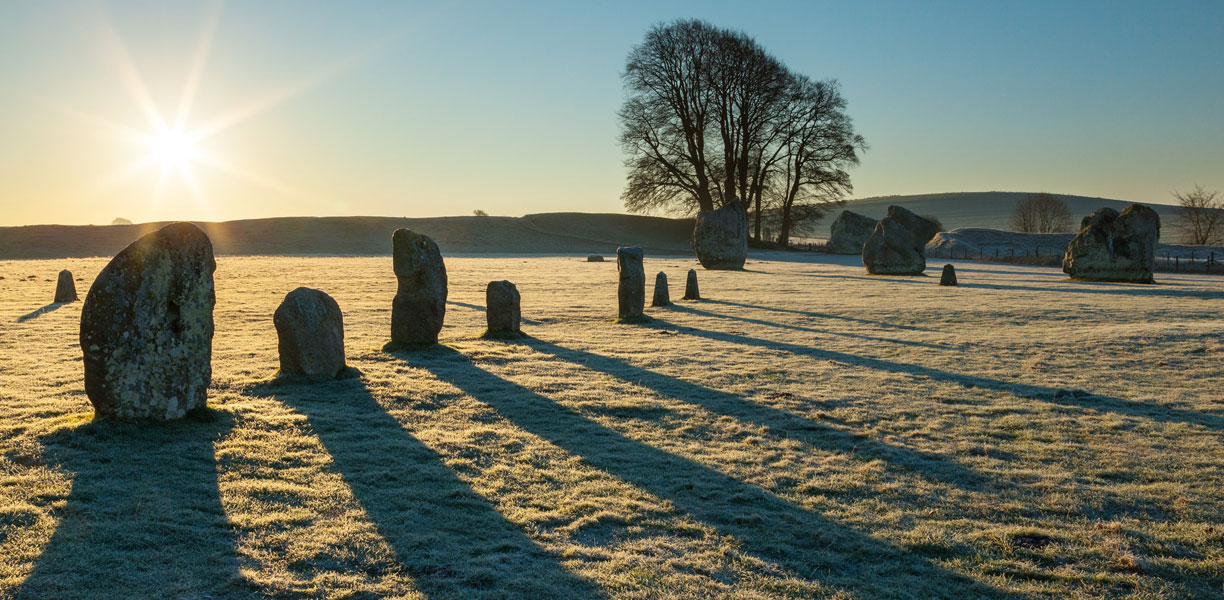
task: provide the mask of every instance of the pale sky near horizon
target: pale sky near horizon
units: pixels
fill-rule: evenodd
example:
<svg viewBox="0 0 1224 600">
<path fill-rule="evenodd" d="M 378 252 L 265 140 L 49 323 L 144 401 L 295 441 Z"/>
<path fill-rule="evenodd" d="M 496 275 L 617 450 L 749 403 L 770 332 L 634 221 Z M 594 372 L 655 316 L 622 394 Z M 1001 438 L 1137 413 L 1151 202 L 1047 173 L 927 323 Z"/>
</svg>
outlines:
<svg viewBox="0 0 1224 600">
<path fill-rule="evenodd" d="M 765 2 L 359 2 L 264 1 L 220 2 L 125 2 L 8 2 L 0 6 L 0 225 L 109 223 L 116 216 L 136 221 L 237 219 L 289 215 L 465 216 L 477 208 L 499 216 L 558 211 L 620 212 L 624 174 L 615 113 L 623 98 L 620 76 L 626 54 L 652 24 L 677 18 L 698 18 L 747 32 L 798 73 L 841 80 L 851 116 L 871 147 L 853 173 L 856 197 L 962 191 L 1038 191 L 1170 203 L 1169 190 L 1224 186 L 1224 2 Z M 172 135 L 153 143 L 159 157 L 174 156 L 186 166 L 180 170 L 151 158 L 147 139 L 160 117 L 168 130 L 200 135 L 189 151 Z"/>
</svg>

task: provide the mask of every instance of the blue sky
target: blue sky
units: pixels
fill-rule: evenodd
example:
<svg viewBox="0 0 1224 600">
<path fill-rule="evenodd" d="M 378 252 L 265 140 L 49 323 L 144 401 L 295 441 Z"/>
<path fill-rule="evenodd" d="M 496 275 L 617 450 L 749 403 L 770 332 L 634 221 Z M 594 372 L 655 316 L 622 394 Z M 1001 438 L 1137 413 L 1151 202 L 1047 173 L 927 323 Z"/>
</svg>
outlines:
<svg viewBox="0 0 1224 600">
<path fill-rule="evenodd" d="M 746 31 L 799 73 L 840 79 L 854 121 L 871 146 L 853 175 L 857 197 L 952 191 L 1046 191 L 1167 203 L 1170 191 L 1197 184 L 1224 190 L 1224 2 L 1130 3 L 811 2 L 781 3 L 651 2 L 585 3 L 421 2 L 129 2 L 118 3 L 54 2 L 6 3 L 0 14 L 0 224 L 108 222 L 118 215 L 137 221 L 349 214 L 411 216 L 470 214 L 473 209 L 508 215 L 553 211 L 620 212 L 624 173 L 614 114 L 623 97 L 619 76 L 626 53 L 654 22 L 694 17 Z M 159 165 L 124 171 L 148 149 L 116 133 L 115 128 L 151 133 L 154 128 L 123 81 L 124 63 L 137 73 L 158 112 L 175 114 L 202 39 L 212 39 L 185 125 L 189 131 L 222 115 L 237 116 L 198 145 L 226 168 L 192 163 L 193 186 L 175 171 L 158 187 Z M 212 14 L 216 16 L 212 37 L 201 35 Z"/>
</svg>

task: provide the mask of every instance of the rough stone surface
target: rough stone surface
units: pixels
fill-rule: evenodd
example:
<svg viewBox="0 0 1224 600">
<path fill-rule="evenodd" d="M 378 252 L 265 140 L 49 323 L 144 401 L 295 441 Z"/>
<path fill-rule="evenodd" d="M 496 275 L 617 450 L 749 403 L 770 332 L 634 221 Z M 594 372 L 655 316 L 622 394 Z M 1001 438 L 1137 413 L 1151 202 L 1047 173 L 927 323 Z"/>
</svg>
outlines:
<svg viewBox="0 0 1224 600">
<path fill-rule="evenodd" d="M 955 270 L 953 264 L 946 264 L 943 268 L 939 285 L 942 286 L 958 286 Z"/>
<path fill-rule="evenodd" d="M 486 289 L 486 306 L 487 326 L 489 331 L 494 333 L 519 332 L 521 316 L 520 309 L 520 295 L 516 287 L 512 282 L 503 280 L 489 282 Z"/>
<path fill-rule="evenodd" d="M 336 377 L 345 367 L 344 330 L 342 312 L 336 301 L 323 291 L 300 287 L 288 293 L 274 314 L 273 319 L 277 334 L 281 373 L 324 377 Z"/>
<path fill-rule="evenodd" d="M 589 255 L 587 258 L 587 262 L 605 262 L 604 256 L 598 255 Z"/>
<path fill-rule="evenodd" d="M 79 299 L 77 294 L 73 277 L 71 272 L 67 270 L 63 270 L 59 273 L 54 300 L 55 303 L 68 303 L 77 301 Z"/>
<path fill-rule="evenodd" d="M 830 226 L 830 236 L 826 248 L 830 253 L 855 255 L 862 253 L 864 244 L 875 228 L 876 220 L 848 210 L 843 210 Z"/>
<path fill-rule="evenodd" d="M 429 237 L 401 227 L 393 232 L 393 269 L 398 281 L 397 292 L 392 305 L 391 339 L 395 344 L 435 344 L 443 324 L 448 290 L 445 266 L 439 248 Z"/>
<path fill-rule="evenodd" d="M 1084 218 L 1081 223 L 1081 228 L 1067 248 L 1063 260 L 1063 271 L 1075 279 L 1145 283 L 1154 283 L 1153 272 L 1156 249 L 1160 233 L 1160 217 L 1153 209 L 1134 203 L 1120 213 L 1110 208 L 1103 208 Z"/>
<path fill-rule="evenodd" d="M 215 297 L 213 276 L 216 266 L 211 242 L 205 233 L 190 223 L 175 223 L 140 238 L 116 255 L 95 279 L 82 308 L 80 342 L 84 356 L 85 390 L 99 418 L 173 420 L 204 404 L 211 377 L 211 356 Z"/>
<path fill-rule="evenodd" d="M 643 263 L 644 253 L 641 247 L 620 247 L 617 251 L 617 263 L 619 275 L 618 294 L 618 316 L 621 320 L 642 318 L 644 310 L 645 294 L 644 290 L 645 280 Z"/>
<path fill-rule="evenodd" d="M 669 294 L 667 277 L 665 273 L 659 272 L 656 276 L 654 291 L 651 305 L 657 307 L 666 306 L 671 304 Z"/>
<path fill-rule="evenodd" d="M 925 244 L 938 232 L 937 226 L 932 222 L 898 206 L 890 206 L 887 210 L 887 216 L 876 223 L 874 230 L 865 243 L 862 252 L 862 260 L 868 272 L 873 274 L 894 275 L 920 275 L 925 270 L 926 264 L 923 252 Z"/>
<path fill-rule="evenodd" d="M 685 292 L 682 299 L 687 300 L 699 300 L 700 296 L 698 284 L 697 273 L 694 268 L 689 270 L 686 280 Z"/>
<path fill-rule="evenodd" d="M 702 266 L 707 269 L 731 270 L 742 269 L 747 256 L 747 240 L 748 222 L 745 210 L 739 203 L 732 203 L 715 210 L 704 210 L 699 212 L 695 225 L 692 246 Z"/>
</svg>

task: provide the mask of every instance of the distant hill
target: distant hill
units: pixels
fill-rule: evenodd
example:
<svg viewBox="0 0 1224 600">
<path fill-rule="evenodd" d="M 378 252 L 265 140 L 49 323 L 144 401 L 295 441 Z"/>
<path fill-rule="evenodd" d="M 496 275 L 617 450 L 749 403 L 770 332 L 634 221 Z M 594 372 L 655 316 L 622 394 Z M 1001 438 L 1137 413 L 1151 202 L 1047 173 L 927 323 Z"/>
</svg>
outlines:
<svg viewBox="0 0 1224 600">
<path fill-rule="evenodd" d="M 899 205 L 921 215 L 933 215 L 939 218 L 947 230 L 970 227 L 1008 230 L 1010 218 L 1017 201 L 1026 196 L 1028 192 L 964 192 L 933 194 L 876 197 L 847 201 L 845 209 L 874 218 L 884 217 L 888 205 Z M 1133 203 L 1120 200 L 1069 195 L 1052 193 L 1067 202 L 1073 215 L 1073 222 L 1076 226 L 1081 218 L 1102 207 L 1112 207 L 1120 211 Z M 1162 204 L 1144 203 L 1156 210 L 1162 220 L 1162 240 L 1171 241 L 1175 206 Z M 827 238 L 830 226 L 840 209 L 807 229 L 810 235 Z"/>
<path fill-rule="evenodd" d="M 485 253 L 524 254 L 612 254 L 619 245 L 640 245 L 653 254 L 688 254 L 693 220 L 613 214 L 549 213 L 515 217 L 479 217 L 473 216 L 426 218 L 352 217 L 288 217 L 197 224 L 211 237 L 217 255 L 390 255 L 391 232 L 403 226 L 430 235 L 446 254 Z M 39 259 L 114 255 L 135 239 L 164 225 L 162 222 L 131 225 L 87 226 L 42 225 L 0 228 L 0 259 Z"/>
</svg>

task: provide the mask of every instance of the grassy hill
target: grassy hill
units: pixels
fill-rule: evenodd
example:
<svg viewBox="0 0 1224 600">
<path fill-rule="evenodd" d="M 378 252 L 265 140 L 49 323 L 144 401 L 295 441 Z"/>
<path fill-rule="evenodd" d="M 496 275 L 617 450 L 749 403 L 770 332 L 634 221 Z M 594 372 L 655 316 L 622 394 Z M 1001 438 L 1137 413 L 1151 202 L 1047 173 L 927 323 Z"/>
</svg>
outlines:
<svg viewBox="0 0 1224 600">
<path fill-rule="evenodd" d="M 553 213 L 511 217 L 447 217 L 410 219 L 382 217 L 287 217 L 197 224 L 210 235 L 217 255 L 294 255 L 351 256 L 391 254 L 390 235 L 395 228 L 405 227 L 430 235 L 446 254 L 484 253 L 527 254 L 612 253 L 621 245 L 641 245 L 654 254 L 688 254 L 693 220 L 611 214 Z M 88 226 L 43 225 L 0 228 L 0 259 L 73 258 L 97 256 L 111 256 L 142 235 L 160 228 L 164 222 L 130 225 Z"/>
</svg>

